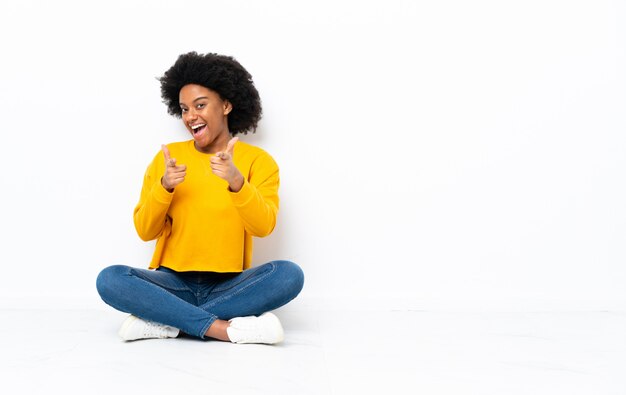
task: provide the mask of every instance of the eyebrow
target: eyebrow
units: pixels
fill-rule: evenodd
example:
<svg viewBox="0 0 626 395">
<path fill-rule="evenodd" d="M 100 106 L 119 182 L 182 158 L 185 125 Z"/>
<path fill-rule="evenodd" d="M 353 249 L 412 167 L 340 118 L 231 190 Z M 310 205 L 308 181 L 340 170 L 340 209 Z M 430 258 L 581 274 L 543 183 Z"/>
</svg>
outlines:
<svg viewBox="0 0 626 395">
<path fill-rule="evenodd" d="M 194 103 L 202 99 L 209 99 L 208 97 L 202 96 L 203 97 L 199 97 L 193 100 L 193 104 Z M 181 105 L 186 105 L 183 103 L 178 103 Z"/>
</svg>

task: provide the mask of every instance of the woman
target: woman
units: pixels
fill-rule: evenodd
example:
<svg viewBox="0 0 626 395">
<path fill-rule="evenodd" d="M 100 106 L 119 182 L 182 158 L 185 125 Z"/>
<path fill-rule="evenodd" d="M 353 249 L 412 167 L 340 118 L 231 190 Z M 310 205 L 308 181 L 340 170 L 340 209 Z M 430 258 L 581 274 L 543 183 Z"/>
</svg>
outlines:
<svg viewBox="0 0 626 395">
<path fill-rule="evenodd" d="M 173 66 L 160 78 L 162 98 L 170 114 L 181 118 L 192 139 L 167 145 L 154 157 L 145 174 L 140 199 L 134 211 L 134 223 L 139 236 L 145 241 L 158 239 L 149 270 L 117 265 L 107 267 L 98 275 L 97 288 L 102 299 L 113 308 L 130 314 L 118 333 L 125 340 L 176 337 L 182 332 L 201 338 L 211 338 L 238 343 L 277 343 L 283 340 L 283 329 L 277 317 L 269 311 L 282 306 L 297 296 L 302 289 L 304 278 L 302 270 L 294 263 L 287 261 L 274 261 L 252 268 L 252 236 L 263 237 L 271 233 L 275 226 L 279 200 L 278 196 L 279 176 L 278 167 L 270 155 L 261 149 L 237 140 L 236 134 L 255 131 L 262 112 L 260 98 L 249 73 L 233 58 L 212 53 L 204 55 L 191 52 L 180 56 Z"/>
</svg>

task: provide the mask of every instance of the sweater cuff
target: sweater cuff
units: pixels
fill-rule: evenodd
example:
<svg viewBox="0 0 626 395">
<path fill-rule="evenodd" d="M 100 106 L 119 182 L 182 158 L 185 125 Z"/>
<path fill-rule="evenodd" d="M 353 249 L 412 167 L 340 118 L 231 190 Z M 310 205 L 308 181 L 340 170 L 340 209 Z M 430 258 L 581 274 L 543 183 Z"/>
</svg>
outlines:
<svg viewBox="0 0 626 395">
<path fill-rule="evenodd" d="M 153 187 L 152 192 L 154 199 L 162 203 L 166 204 L 170 204 L 173 198 L 174 193 L 169 192 L 162 186 L 161 182 L 157 182 Z"/>
<path fill-rule="evenodd" d="M 253 198 L 254 192 L 252 187 L 246 179 L 244 179 L 244 183 L 241 189 L 237 192 L 229 192 L 234 205 L 240 207 L 245 205 Z"/>
</svg>

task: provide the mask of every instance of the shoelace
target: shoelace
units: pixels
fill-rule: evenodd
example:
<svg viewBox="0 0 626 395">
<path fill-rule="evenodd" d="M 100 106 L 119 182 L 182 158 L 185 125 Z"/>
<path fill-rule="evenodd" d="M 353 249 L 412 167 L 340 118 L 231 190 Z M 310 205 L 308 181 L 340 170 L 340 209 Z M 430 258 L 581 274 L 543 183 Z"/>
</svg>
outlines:
<svg viewBox="0 0 626 395">
<path fill-rule="evenodd" d="M 148 337 L 152 337 L 154 336 L 159 337 L 163 337 L 167 336 L 167 328 L 163 325 L 154 322 L 148 321 L 144 321 L 146 322 L 146 324 L 143 329 L 143 336 Z"/>
<path fill-rule="evenodd" d="M 233 326 L 234 329 L 238 330 L 241 336 L 243 341 L 248 342 L 259 343 L 263 343 L 267 342 L 275 337 L 275 334 L 270 331 L 269 332 L 260 326 L 252 324 L 253 325 L 241 325 Z"/>
</svg>

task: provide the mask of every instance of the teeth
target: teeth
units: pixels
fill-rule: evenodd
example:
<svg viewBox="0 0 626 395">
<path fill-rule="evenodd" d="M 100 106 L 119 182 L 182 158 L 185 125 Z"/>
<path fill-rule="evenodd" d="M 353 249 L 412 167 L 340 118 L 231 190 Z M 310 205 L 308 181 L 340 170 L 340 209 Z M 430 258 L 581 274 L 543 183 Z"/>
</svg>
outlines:
<svg viewBox="0 0 626 395">
<path fill-rule="evenodd" d="M 194 131 L 195 130 L 203 126 L 205 126 L 205 124 L 200 124 L 196 125 L 192 125 L 191 127 Z"/>
</svg>

